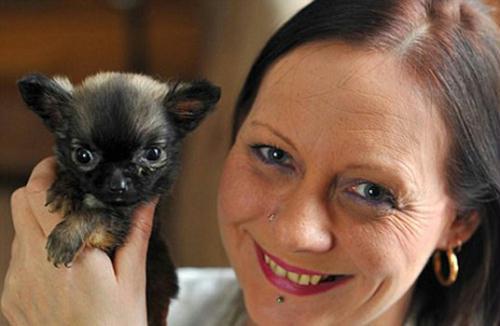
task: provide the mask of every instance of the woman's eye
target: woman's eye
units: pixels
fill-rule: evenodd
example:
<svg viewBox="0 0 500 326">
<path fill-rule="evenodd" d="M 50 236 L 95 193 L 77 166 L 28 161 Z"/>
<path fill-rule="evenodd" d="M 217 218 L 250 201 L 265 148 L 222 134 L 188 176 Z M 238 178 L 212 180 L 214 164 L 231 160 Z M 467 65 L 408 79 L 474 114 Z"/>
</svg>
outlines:
<svg viewBox="0 0 500 326">
<path fill-rule="evenodd" d="M 396 207 L 396 201 L 394 197 L 390 191 L 383 187 L 374 183 L 370 182 L 361 182 L 349 188 L 349 192 L 359 197 L 373 205 L 389 205 L 392 207 Z"/>
<path fill-rule="evenodd" d="M 254 151 L 257 153 L 258 157 L 266 163 L 270 164 L 287 165 L 291 159 L 290 155 L 283 150 L 279 148 L 271 146 L 263 145 L 256 145 L 252 146 Z"/>
</svg>

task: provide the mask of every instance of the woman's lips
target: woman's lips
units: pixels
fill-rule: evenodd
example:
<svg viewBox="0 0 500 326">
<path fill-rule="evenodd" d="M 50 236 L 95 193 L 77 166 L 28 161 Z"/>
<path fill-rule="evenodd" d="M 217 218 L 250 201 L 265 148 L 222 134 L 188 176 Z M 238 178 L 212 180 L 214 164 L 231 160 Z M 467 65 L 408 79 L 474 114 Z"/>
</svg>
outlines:
<svg viewBox="0 0 500 326">
<path fill-rule="evenodd" d="M 349 275 L 330 275 L 304 269 L 290 265 L 264 251 L 261 247 L 255 244 L 258 260 L 266 278 L 276 287 L 288 293 L 303 296 L 316 294 L 327 291 L 333 288 L 344 284 L 353 277 Z"/>
</svg>

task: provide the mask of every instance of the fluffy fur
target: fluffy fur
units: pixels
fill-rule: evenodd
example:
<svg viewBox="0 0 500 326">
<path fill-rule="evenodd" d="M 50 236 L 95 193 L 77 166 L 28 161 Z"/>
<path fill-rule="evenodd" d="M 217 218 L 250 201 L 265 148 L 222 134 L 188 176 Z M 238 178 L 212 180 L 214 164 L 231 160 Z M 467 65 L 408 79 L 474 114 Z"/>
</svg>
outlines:
<svg viewBox="0 0 500 326">
<path fill-rule="evenodd" d="M 220 96 L 220 90 L 205 80 L 189 82 L 171 82 L 163 83 L 143 75 L 112 72 L 99 74 L 89 77 L 76 87 L 65 77 L 50 78 L 39 74 L 27 75 L 18 82 L 20 92 L 28 107 L 41 117 L 46 126 L 54 133 L 56 142 L 55 151 L 58 163 L 57 177 L 48 194 L 47 203 L 52 211 L 63 211 L 64 219 L 49 235 L 47 245 L 48 258 L 55 266 L 64 265 L 68 268 L 85 245 L 100 248 L 113 257 L 116 248 L 123 244 L 130 229 L 132 212 L 139 204 L 168 191 L 171 187 L 179 166 L 181 141 L 187 133 L 193 130 L 213 108 Z M 148 316 L 150 325 L 164 325 L 170 297 L 176 296 L 178 288 L 174 265 L 169 256 L 167 248 L 158 231 L 158 219 L 156 218 L 149 246 L 147 265 Z"/>
</svg>

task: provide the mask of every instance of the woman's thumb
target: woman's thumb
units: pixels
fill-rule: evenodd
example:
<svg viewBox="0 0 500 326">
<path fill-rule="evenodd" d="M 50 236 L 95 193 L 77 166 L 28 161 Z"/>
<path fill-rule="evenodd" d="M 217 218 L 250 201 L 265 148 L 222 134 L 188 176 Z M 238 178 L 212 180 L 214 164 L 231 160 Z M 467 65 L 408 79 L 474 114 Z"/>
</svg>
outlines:
<svg viewBox="0 0 500 326">
<path fill-rule="evenodd" d="M 156 199 L 137 208 L 134 212 L 132 219 L 131 229 L 123 246 L 117 249 L 114 261 L 115 271 L 118 282 L 124 279 L 127 283 L 132 281 L 132 284 L 139 282 L 141 283 L 146 281 L 145 276 L 148 245 L 152 230 L 154 213 L 158 200 Z"/>
</svg>

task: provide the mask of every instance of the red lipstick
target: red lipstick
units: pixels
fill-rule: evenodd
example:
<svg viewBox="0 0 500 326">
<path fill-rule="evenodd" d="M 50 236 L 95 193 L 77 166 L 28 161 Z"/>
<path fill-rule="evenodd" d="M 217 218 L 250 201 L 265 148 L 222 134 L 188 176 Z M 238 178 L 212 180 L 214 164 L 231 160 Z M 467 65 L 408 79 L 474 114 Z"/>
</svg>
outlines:
<svg viewBox="0 0 500 326">
<path fill-rule="evenodd" d="M 353 277 L 349 275 L 326 275 L 320 272 L 308 270 L 294 266 L 288 264 L 276 257 L 271 255 L 263 250 L 261 247 L 256 244 L 255 245 L 258 261 L 265 276 L 274 286 L 283 291 L 292 294 L 301 296 L 312 295 L 324 292 L 344 284 L 350 280 Z M 285 276 L 276 275 L 268 264 L 265 259 L 265 255 L 288 272 L 292 272 L 301 275 L 320 275 L 324 281 L 321 281 L 317 284 L 302 285 L 290 280 Z"/>
</svg>

